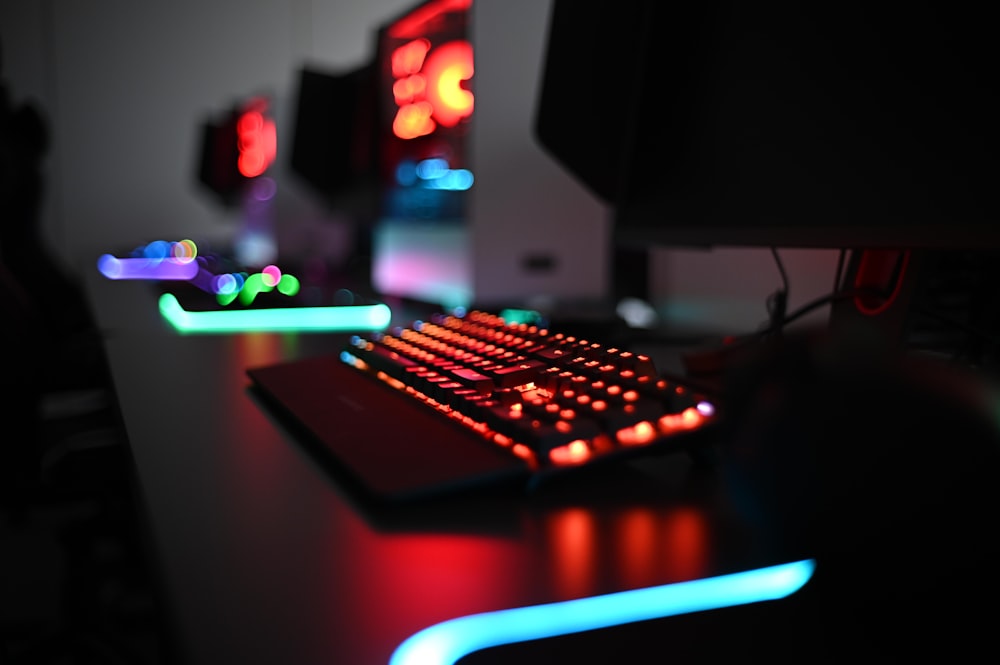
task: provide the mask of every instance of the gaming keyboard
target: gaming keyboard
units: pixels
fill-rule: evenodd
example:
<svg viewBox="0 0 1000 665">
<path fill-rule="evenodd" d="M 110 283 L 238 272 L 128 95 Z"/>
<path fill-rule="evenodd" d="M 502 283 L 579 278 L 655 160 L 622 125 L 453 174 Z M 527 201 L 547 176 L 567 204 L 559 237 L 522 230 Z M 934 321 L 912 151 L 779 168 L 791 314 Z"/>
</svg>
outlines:
<svg viewBox="0 0 1000 665">
<path fill-rule="evenodd" d="M 257 392 L 292 421 L 324 455 L 374 497 L 391 500 L 411 498 L 510 480 L 532 485 L 548 477 L 631 456 L 690 450 L 718 417 L 713 402 L 681 381 L 662 377 L 649 357 L 526 323 L 511 323 L 494 314 L 476 310 L 466 315 L 442 314 L 389 331 L 352 336 L 338 356 L 314 357 L 246 370 Z"/>
</svg>

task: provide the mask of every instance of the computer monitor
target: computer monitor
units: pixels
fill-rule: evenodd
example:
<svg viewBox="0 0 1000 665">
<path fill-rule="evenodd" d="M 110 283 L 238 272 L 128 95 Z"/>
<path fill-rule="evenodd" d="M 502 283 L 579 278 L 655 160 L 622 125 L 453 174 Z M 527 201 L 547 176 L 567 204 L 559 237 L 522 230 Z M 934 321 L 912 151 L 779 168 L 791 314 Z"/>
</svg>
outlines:
<svg viewBox="0 0 1000 665">
<path fill-rule="evenodd" d="M 223 112 L 202 122 L 199 146 L 197 176 L 200 184 L 216 197 L 223 206 L 232 207 L 240 205 L 251 183 L 264 176 L 276 158 L 277 145 L 276 128 L 270 109 L 271 101 L 266 95 L 247 97 Z"/>
<path fill-rule="evenodd" d="M 296 71 L 297 85 L 289 160 L 290 172 L 306 185 L 326 208 L 350 215 L 357 223 L 366 224 L 376 215 L 378 195 L 377 183 L 378 151 L 374 62 L 370 60 L 357 67 L 346 71 L 329 71 L 317 65 L 303 65 Z"/>
<path fill-rule="evenodd" d="M 998 85 L 995 68 L 997 45 L 985 14 L 965 4 L 908 3 L 904 11 L 882 3 L 711 2 L 669 3 L 652 0 L 553 0 L 535 129 L 540 142 L 551 156 L 612 208 L 614 242 L 622 248 L 765 247 L 849 249 L 862 273 L 850 276 L 851 285 L 893 285 L 919 251 L 1000 248 L 1000 199 L 996 198 Z M 855 304 L 873 314 L 880 306 L 860 298 Z"/>
<path fill-rule="evenodd" d="M 224 111 L 202 121 L 196 173 L 199 185 L 214 197 L 215 203 L 236 221 L 232 237 L 224 241 L 224 247 L 215 247 L 217 251 L 228 253 L 248 267 L 259 268 L 277 259 L 277 246 L 274 235 L 273 208 L 277 185 L 271 170 L 277 155 L 277 130 L 271 107 L 272 99 L 267 94 L 254 94 L 241 98 Z"/>
</svg>

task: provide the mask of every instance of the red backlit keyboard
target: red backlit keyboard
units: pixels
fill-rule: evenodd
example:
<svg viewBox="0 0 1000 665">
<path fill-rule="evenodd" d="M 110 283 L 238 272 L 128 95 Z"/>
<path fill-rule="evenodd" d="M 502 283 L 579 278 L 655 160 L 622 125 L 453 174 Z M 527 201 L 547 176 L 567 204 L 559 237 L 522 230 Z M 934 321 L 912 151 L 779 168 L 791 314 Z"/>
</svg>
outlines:
<svg viewBox="0 0 1000 665">
<path fill-rule="evenodd" d="M 248 371 L 258 388 L 301 424 L 368 490 L 383 498 L 403 498 L 511 478 L 533 479 L 627 456 L 683 450 L 717 418 L 712 402 L 682 383 L 662 377 L 649 357 L 523 323 L 508 323 L 496 315 L 476 311 L 465 316 L 441 315 L 387 332 L 352 337 L 338 358 L 312 359 Z"/>
</svg>

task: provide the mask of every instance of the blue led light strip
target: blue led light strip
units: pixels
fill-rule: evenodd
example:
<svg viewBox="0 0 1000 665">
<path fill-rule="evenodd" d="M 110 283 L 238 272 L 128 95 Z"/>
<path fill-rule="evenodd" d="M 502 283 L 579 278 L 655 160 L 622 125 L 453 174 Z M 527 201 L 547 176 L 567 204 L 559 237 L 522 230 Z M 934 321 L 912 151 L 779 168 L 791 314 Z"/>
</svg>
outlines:
<svg viewBox="0 0 1000 665">
<path fill-rule="evenodd" d="M 810 559 L 726 575 L 561 602 L 464 616 L 433 625 L 414 634 L 399 645 L 390 659 L 390 665 L 449 665 L 466 655 L 485 648 L 682 614 L 786 597 L 801 588 L 812 577 L 816 563 Z"/>
<path fill-rule="evenodd" d="M 186 311 L 173 294 L 163 293 L 159 300 L 159 310 L 163 317 L 180 332 L 213 332 L 292 331 L 375 331 L 384 329 L 390 323 L 391 311 L 386 304 L 315 307 L 289 307 L 209 311 Z"/>
</svg>

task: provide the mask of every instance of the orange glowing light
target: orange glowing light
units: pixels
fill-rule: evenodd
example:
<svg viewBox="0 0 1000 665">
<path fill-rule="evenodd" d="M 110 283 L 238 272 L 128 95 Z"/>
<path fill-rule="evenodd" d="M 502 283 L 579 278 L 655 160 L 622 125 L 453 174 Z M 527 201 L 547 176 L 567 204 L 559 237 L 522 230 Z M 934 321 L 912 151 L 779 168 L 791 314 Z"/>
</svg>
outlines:
<svg viewBox="0 0 1000 665">
<path fill-rule="evenodd" d="M 693 428 L 699 425 L 705 417 L 694 407 L 689 407 L 683 411 L 681 415 L 683 426 L 687 428 Z"/>
<path fill-rule="evenodd" d="M 462 85 L 474 75 L 473 49 L 470 43 L 463 40 L 448 42 L 429 51 L 431 44 L 425 39 L 417 39 L 398 48 L 391 56 L 393 76 L 397 79 L 393 86 L 394 99 L 400 107 L 393 124 L 393 131 L 399 138 L 410 139 L 426 135 L 434 131 L 437 125 L 452 127 L 472 114 L 474 106 L 474 94 Z"/>
<path fill-rule="evenodd" d="M 689 407 L 679 414 L 668 414 L 661 417 L 658 422 L 660 429 L 665 433 L 669 433 L 677 431 L 693 429 L 701 425 L 706 418 L 696 407 Z"/>
<path fill-rule="evenodd" d="M 423 66 L 425 58 L 431 46 L 430 41 L 424 38 L 418 38 L 395 49 L 391 56 L 391 66 L 393 78 L 402 79 L 419 72 Z"/>
<path fill-rule="evenodd" d="M 585 461 L 591 457 L 591 452 L 585 441 L 581 440 L 577 440 L 553 449 L 549 453 L 549 457 L 552 463 L 559 465 L 566 465 L 579 464 Z"/>
<path fill-rule="evenodd" d="M 620 430 L 616 433 L 616 437 L 620 444 L 625 445 L 641 445 L 649 443 L 656 437 L 657 431 L 649 421 L 643 421 L 630 427 L 624 428 Z"/>
<path fill-rule="evenodd" d="M 426 88 L 426 79 L 418 73 L 396 81 L 393 86 L 393 93 L 395 102 L 398 106 L 402 106 L 413 101 L 423 96 Z"/>
<path fill-rule="evenodd" d="M 437 126 L 431 117 L 434 110 L 432 105 L 427 101 L 403 105 L 398 111 L 393 123 L 393 133 L 401 139 L 412 139 L 432 133 Z"/>
<path fill-rule="evenodd" d="M 517 443 L 511 449 L 514 454 L 523 459 L 529 460 L 533 458 L 534 455 L 530 448 L 523 444 Z"/>
</svg>

